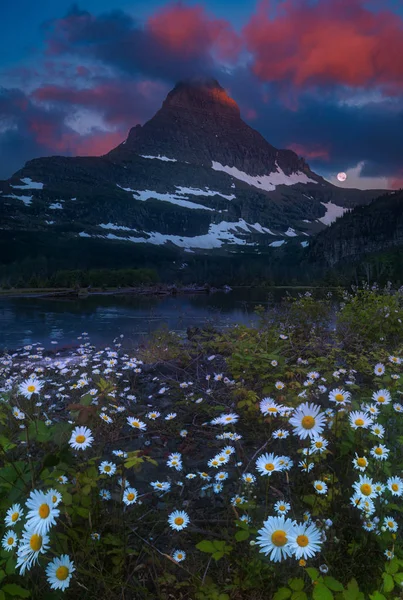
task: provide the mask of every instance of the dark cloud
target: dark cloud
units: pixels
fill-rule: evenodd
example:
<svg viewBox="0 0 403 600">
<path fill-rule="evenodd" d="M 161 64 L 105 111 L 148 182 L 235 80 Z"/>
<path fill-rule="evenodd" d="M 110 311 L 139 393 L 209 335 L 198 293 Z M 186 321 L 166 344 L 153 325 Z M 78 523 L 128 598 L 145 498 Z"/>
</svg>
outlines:
<svg viewBox="0 0 403 600">
<path fill-rule="evenodd" d="M 236 59 L 241 42 L 227 21 L 209 15 L 199 6 L 188 7 L 178 2 L 167 6 L 157 13 L 144 25 L 140 24 L 128 14 L 118 10 L 96 16 L 75 6 L 64 18 L 51 21 L 44 26 L 48 55 L 53 56 L 72 55 L 99 60 L 129 74 L 141 74 L 169 80 L 209 73 L 214 67 L 214 56 Z"/>
</svg>

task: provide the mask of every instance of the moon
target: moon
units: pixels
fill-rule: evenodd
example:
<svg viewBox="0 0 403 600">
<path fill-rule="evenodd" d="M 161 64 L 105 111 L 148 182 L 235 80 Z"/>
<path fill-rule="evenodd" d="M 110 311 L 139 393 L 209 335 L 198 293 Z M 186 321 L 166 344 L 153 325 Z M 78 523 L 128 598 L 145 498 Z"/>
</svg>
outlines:
<svg viewBox="0 0 403 600">
<path fill-rule="evenodd" d="M 346 173 L 342 172 L 340 172 L 339 174 L 338 172 L 337 179 L 342 182 L 346 180 L 347 178 L 347 177 Z"/>
</svg>

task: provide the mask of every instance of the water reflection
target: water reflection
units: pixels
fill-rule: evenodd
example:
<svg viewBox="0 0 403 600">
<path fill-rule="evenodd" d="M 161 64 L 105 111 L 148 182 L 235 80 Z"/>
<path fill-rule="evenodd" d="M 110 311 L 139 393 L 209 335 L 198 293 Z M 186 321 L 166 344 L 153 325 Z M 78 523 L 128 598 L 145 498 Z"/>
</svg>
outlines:
<svg viewBox="0 0 403 600">
<path fill-rule="evenodd" d="M 210 323 L 216 326 L 225 327 L 235 323 L 251 324 L 257 320 L 253 311 L 256 304 L 275 305 L 285 294 L 285 289 L 269 291 L 257 288 L 236 288 L 231 293 L 218 292 L 213 294 L 155 297 L 121 295 L 90 296 L 86 298 L 0 298 L 0 347 L 11 349 L 35 342 L 39 342 L 49 349 L 77 343 L 77 338 L 84 330 L 90 334 L 92 342 L 98 345 L 109 344 L 116 335 L 124 334 L 127 341 L 134 342 L 165 324 L 173 331 L 184 332 L 188 327 Z"/>
</svg>

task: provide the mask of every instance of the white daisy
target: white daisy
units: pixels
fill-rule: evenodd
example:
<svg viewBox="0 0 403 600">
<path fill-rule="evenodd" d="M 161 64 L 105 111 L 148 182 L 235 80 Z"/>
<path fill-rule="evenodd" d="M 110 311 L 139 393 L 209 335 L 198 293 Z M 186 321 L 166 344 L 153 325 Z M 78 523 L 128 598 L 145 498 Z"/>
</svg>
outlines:
<svg viewBox="0 0 403 600">
<path fill-rule="evenodd" d="M 313 438 L 321 434 L 324 428 L 326 420 L 325 415 L 320 412 L 320 407 L 312 403 L 304 403 L 294 410 L 292 417 L 289 419 L 289 423 L 294 427 L 294 434 L 303 439 L 307 437 Z"/>
<path fill-rule="evenodd" d="M 382 444 L 377 445 L 379 446 L 374 446 L 370 451 L 371 456 L 378 460 L 386 460 L 390 451 L 387 447 Z"/>
<path fill-rule="evenodd" d="M 20 574 L 23 575 L 26 569 L 30 569 L 33 564 L 38 561 L 39 554 L 45 553 L 49 548 L 49 537 L 46 535 L 42 535 L 33 529 L 24 529 L 18 548 L 17 553 L 18 558 L 16 567 L 20 569 Z"/>
<path fill-rule="evenodd" d="M 260 410 L 264 416 L 278 416 L 282 413 L 281 412 L 282 405 L 277 404 L 272 398 L 268 397 L 261 399 L 260 406 Z"/>
<path fill-rule="evenodd" d="M 368 498 L 372 499 L 376 496 L 376 492 L 374 483 L 372 479 L 366 476 L 359 475 L 359 481 L 355 482 L 353 485 L 354 490 L 361 496 L 364 500 Z"/>
<path fill-rule="evenodd" d="M 35 393 L 39 393 L 44 386 L 44 382 L 36 378 L 35 376 L 31 376 L 26 380 L 22 382 L 19 386 L 19 393 L 28 399 Z"/>
<path fill-rule="evenodd" d="M 54 505 L 52 499 L 51 494 L 36 490 L 33 490 L 30 494 L 29 498 L 26 503 L 26 506 L 28 510 L 25 527 L 42 536 L 47 533 L 52 526 L 56 524 L 56 518 L 59 516 L 60 512 Z"/>
<path fill-rule="evenodd" d="M 80 427 L 76 427 L 72 432 L 71 437 L 69 441 L 69 445 L 76 450 L 84 450 L 88 447 L 91 446 L 94 439 L 91 430 L 86 427 L 82 426 Z"/>
<path fill-rule="evenodd" d="M 173 554 L 172 556 L 175 561 L 177 562 L 181 562 L 186 559 L 186 553 L 182 550 L 176 550 Z"/>
<path fill-rule="evenodd" d="M 387 481 L 387 488 L 391 491 L 392 495 L 401 496 L 403 495 L 403 479 L 399 477 L 395 476 L 396 477 L 389 477 Z"/>
<path fill-rule="evenodd" d="M 396 532 L 398 528 L 398 525 L 396 521 L 392 517 L 388 516 L 387 515 L 384 519 L 383 526 L 389 531 Z"/>
<path fill-rule="evenodd" d="M 70 559 L 68 555 L 61 555 L 60 558 L 55 558 L 47 565 L 46 570 L 47 579 L 51 589 L 57 589 L 64 590 L 68 588 L 71 580 L 72 574 L 75 570 L 74 563 Z"/>
<path fill-rule="evenodd" d="M 382 389 L 372 394 L 372 399 L 379 405 L 386 405 L 390 403 L 391 401 L 391 397 L 390 392 L 386 389 Z"/>
<path fill-rule="evenodd" d="M 380 363 L 377 363 L 374 368 L 374 374 L 378 376 L 379 376 L 383 375 L 385 371 L 385 367 L 384 364 Z"/>
<path fill-rule="evenodd" d="M 179 531 L 183 529 L 188 525 L 190 520 L 189 517 L 185 511 L 180 511 L 176 510 L 171 513 L 168 518 L 168 522 L 172 529 Z"/>
<path fill-rule="evenodd" d="M 261 547 L 260 552 L 264 553 L 266 556 L 269 555 L 270 560 L 274 562 L 279 562 L 284 558 L 286 558 L 291 555 L 292 551 L 291 552 L 289 537 L 293 530 L 294 525 L 294 521 L 283 516 L 277 517 L 270 517 L 263 523 L 263 527 L 258 532 L 259 536 L 256 540 L 256 543 Z"/>
<path fill-rule="evenodd" d="M 23 512 L 22 507 L 18 504 L 14 504 L 7 510 L 5 520 L 5 525 L 8 527 L 13 527 L 21 518 L 23 514 Z"/>
<path fill-rule="evenodd" d="M 289 535 L 290 547 L 291 550 L 297 560 L 303 558 L 305 559 L 310 558 L 320 551 L 322 542 L 321 541 L 321 531 L 313 524 L 308 525 L 304 524 L 299 524 L 294 526 Z"/>
<path fill-rule="evenodd" d="M 145 430 L 147 427 L 145 423 L 138 419 L 134 417 L 127 417 L 127 421 L 130 426 L 137 429 L 141 430 Z"/>
<path fill-rule="evenodd" d="M 6 531 L 2 539 L 2 545 L 3 549 L 7 551 L 11 551 L 14 547 L 16 547 L 18 540 L 17 536 L 15 532 L 11 530 L 7 530 L 9 531 Z"/>
<path fill-rule="evenodd" d="M 350 426 L 355 430 L 361 428 L 367 429 L 371 425 L 373 421 L 371 416 L 367 413 L 360 411 L 352 411 L 349 415 Z"/>
<path fill-rule="evenodd" d="M 276 456 L 272 453 L 268 454 L 266 453 L 259 457 L 256 462 L 256 467 L 258 471 L 259 471 L 261 475 L 267 475 L 271 476 L 273 472 L 283 470 L 283 467 L 280 461 L 280 457 Z"/>
<path fill-rule="evenodd" d="M 103 461 L 99 466 L 99 471 L 101 474 L 105 474 L 109 476 L 112 476 L 116 471 L 116 466 L 114 463 L 107 461 Z"/>
<path fill-rule="evenodd" d="M 278 515 L 284 515 L 288 513 L 291 508 L 290 504 L 282 500 L 279 501 L 274 504 L 274 509 Z"/>
<path fill-rule="evenodd" d="M 344 406 L 349 403 L 351 402 L 351 393 L 340 388 L 337 388 L 329 392 L 329 400 L 333 402 L 339 406 Z"/>
<path fill-rule="evenodd" d="M 136 503 L 138 495 L 138 493 L 136 489 L 131 487 L 127 487 L 124 492 L 123 497 L 123 501 L 126 505 L 130 505 Z"/>
<path fill-rule="evenodd" d="M 366 457 L 359 457 L 356 452 L 354 460 L 352 461 L 355 469 L 362 471 L 365 471 L 368 465 L 368 461 Z"/>
<path fill-rule="evenodd" d="M 314 481 L 313 485 L 317 493 L 323 495 L 327 493 L 328 489 L 328 487 L 326 483 L 320 480 L 315 480 L 317 481 Z"/>
</svg>

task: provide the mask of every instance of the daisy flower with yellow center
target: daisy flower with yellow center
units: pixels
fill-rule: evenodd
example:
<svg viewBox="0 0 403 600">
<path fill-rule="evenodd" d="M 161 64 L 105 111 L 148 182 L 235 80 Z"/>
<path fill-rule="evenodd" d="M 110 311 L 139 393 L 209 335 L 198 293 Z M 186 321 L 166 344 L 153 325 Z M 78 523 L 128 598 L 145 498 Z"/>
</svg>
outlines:
<svg viewBox="0 0 403 600">
<path fill-rule="evenodd" d="M 292 554 L 289 537 L 292 532 L 294 527 L 294 523 L 291 519 L 285 518 L 282 516 L 277 516 L 275 517 L 270 517 L 263 523 L 263 527 L 258 532 L 259 535 L 256 540 L 257 545 L 261 547 L 260 552 L 264 553 L 273 562 L 279 562 Z"/>
<path fill-rule="evenodd" d="M 180 511 L 176 510 L 171 513 L 168 518 L 168 522 L 172 529 L 179 531 L 187 527 L 190 521 L 189 517 L 185 511 Z"/>
<path fill-rule="evenodd" d="M 29 569 L 33 564 L 37 562 L 39 555 L 45 553 L 49 548 L 49 538 L 47 535 L 39 533 L 36 529 L 26 528 L 23 532 L 18 548 L 17 553 L 18 558 L 17 561 L 17 568 L 20 568 L 20 574 L 23 574 L 24 569 Z"/>
<path fill-rule="evenodd" d="M 186 559 L 186 553 L 182 550 L 177 550 L 173 553 L 172 558 L 177 562 L 181 562 Z"/>
<path fill-rule="evenodd" d="M 354 430 L 362 428 L 362 429 L 366 429 L 372 424 L 373 420 L 371 416 L 367 413 L 362 411 L 352 411 L 349 415 L 349 419 L 350 425 Z"/>
<path fill-rule="evenodd" d="M 41 535 L 46 534 L 52 526 L 56 524 L 56 518 L 59 516 L 60 512 L 54 505 L 52 499 L 51 494 L 36 490 L 35 490 L 30 493 L 29 498 L 26 503 L 28 511 L 26 519 L 26 528 L 32 530 Z"/>
<path fill-rule="evenodd" d="M 138 495 L 138 493 L 136 489 L 131 487 L 129 487 L 125 489 L 123 496 L 123 501 L 126 505 L 130 505 L 136 503 Z"/>
<path fill-rule="evenodd" d="M 374 368 L 374 374 L 378 376 L 379 376 L 383 375 L 385 371 L 385 367 L 383 363 L 377 363 Z"/>
<path fill-rule="evenodd" d="M 386 460 L 388 456 L 390 451 L 387 447 L 382 444 L 377 445 L 379 446 L 374 446 L 370 451 L 371 456 L 378 460 Z"/>
<path fill-rule="evenodd" d="M 18 389 L 20 394 L 29 399 L 30 399 L 33 394 L 40 392 L 44 385 L 44 382 L 36 378 L 35 376 L 32 376 L 20 384 Z"/>
<path fill-rule="evenodd" d="M 76 427 L 72 432 L 71 437 L 69 441 L 69 445 L 76 450 L 84 450 L 90 446 L 94 440 L 91 430 L 86 427 L 82 426 L 80 427 Z"/>
<path fill-rule="evenodd" d="M 374 498 L 377 494 L 373 480 L 369 477 L 360 475 L 359 477 L 359 481 L 355 482 L 353 485 L 354 490 L 364 499 L 370 498 L 370 499 Z"/>
<path fill-rule="evenodd" d="M 376 403 L 378 405 L 388 405 L 391 401 L 391 397 L 390 392 L 386 389 L 382 389 L 372 394 L 372 398 Z"/>
<path fill-rule="evenodd" d="M 313 484 L 314 488 L 318 494 L 324 495 L 327 493 L 328 487 L 326 483 L 320 480 L 316 480 Z"/>
<path fill-rule="evenodd" d="M 105 474 L 109 476 L 112 476 L 116 471 L 116 466 L 114 463 L 107 461 L 103 461 L 99 466 L 99 471 L 101 474 Z"/>
<path fill-rule="evenodd" d="M 388 516 L 387 515 L 384 519 L 383 526 L 389 531 L 396 532 L 398 528 L 398 525 L 396 521 L 392 517 Z"/>
<path fill-rule="evenodd" d="M 15 547 L 16 547 L 18 540 L 17 536 L 15 532 L 11 530 L 7 530 L 9 531 L 6 531 L 2 539 L 2 545 L 3 549 L 9 552 L 10 551 Z"/>
<path fill-rule="evenodd" d="M 276 456 L 272 453 L 266 453 L 259 457 L 256 462 L 256 468 L 261 475 L 266 475 L 270 476 L 276 471 L 282 471 L 283 467 L 280 457 Z"/>
<path fill-rule="evenodd" d="M 313 524 L 308 525 L 304 524 L 295 525 L 289 535 L 290 547 L 292 553 L 298 561 L 301 558 L 307 559 L 312 557 L 320 551 L 322 544 L 320 530 Z"/>
<path fill-rule="evenodd" d="M 320 412 L 320 407 L 312 403 L 303 403 L 295 410 L 289 420 L 290 425 L 293 426 L 293 433 L 301 439 L 312 438 L 316 437 L 322 433 L 326 422 L 326 418 L 324 414 Z"/>
<path fill-rule="evenodd" d="M 393 477 L 389 477 L 386 484 L 389 491 L 391 491 L 392 495 L 401 496 L 403 495 L 403 479 L 397 476 Z"/>
<path fill-rule="evenodd" d="M 19 521 L 23 514 L 22 507 L 18 504 L 14 504 L 7 510 L 5 520 L 5 525 L 8 527 L 12 527 Z"/>
<path fill-rule="evenodd" d="M 288 513 L 291 508 L 291 505 L 283 500 L 279 500 L 281 501 L 276 502 L 274 506 L 274 509 L 278 515 L 284 515 Z"/>
<path fill-rule="evenodd" d="M 144 430 L 147 428 L 146 424 L 140 420 L 134 417 L 128 417 L 127 420 L 128 424 L 135 429 Z"/>
<path fill-rule="evenodd" d="M 329 400 L 339 406 L 344 406 L 349 403 L 351 402 L 351 393 L 340 388 L 336 388 L 329 393 Z"/>
<path fill-rule="evenodd" d="M 362 471 L 365 471 L 368 465 L 368 461 L 366 457 L 359 457 L 356 452 L 354 460 L 352 461 L 355 469 Z"/>
<path fill-rule="evenodd" d="M 51 589 L 59 589 L 63 591 L 69 587 L 72 575 L 75 570 L 74 562 L 70 560 L 69 555 L 61 555 L 61 557 L 53 559 L 46 567 L 46 573 L 48 582 L 50 585 Z"/>
</svg>

